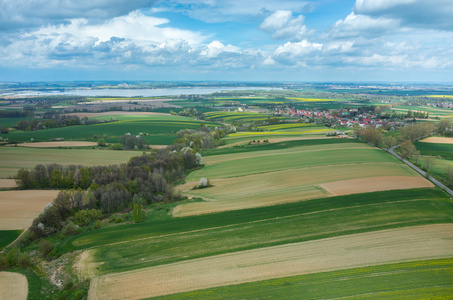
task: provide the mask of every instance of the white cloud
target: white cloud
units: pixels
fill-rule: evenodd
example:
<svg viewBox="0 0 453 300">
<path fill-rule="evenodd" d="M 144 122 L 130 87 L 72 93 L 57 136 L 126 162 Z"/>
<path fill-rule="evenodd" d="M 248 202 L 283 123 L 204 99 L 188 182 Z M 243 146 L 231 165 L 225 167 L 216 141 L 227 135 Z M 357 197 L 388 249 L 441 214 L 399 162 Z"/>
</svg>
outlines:
<svg viewBox="0 0 453 300">
<path fill-rule="evenodd" d="M 305 61 L 311 57 L 308 55 L 314 52 L 318 52 L 322 49 L 323 45 L 318 43 L 312 43 L 305 40 L 298 42 L 288 42 L 283 45 L 278 47 L 272 55 L 272 59 L 275 61 L 285 65 L 296 65 L 305 64 Z"/>
<path fill-rule="evenodd" d="M 278 10 L 264 20 L 260 26 L 260 29 L 266 32 L 271 34 L 273 39 L 283 39 L 300 40 L 306 36 L 314 33 L 313 29 L 312 31 L 308 30 L 304 23 L 304 16 L 300 15 L 295 18 L 294 19 L 291 11 L 283 10 Z"/>
<path fill-rule="evenodd" d="M 217 57 L 221 54 L 226 52 L 229 53 L 239 53 L 240 48 L 230 45 L 225 45 L 218 41 L 213 41 L 204 48 L 200 53 L 203 56 L 205 56 L 209 58 Z"/>
<path fill-rule="evenodd" d="M 332 26 L 328 29 L 327 33 L 330 38 L 348 38 L 364 36 L 364 37 L 369 38 L 377 37 L 391 32 L 400 30 L 398 21 L 392 19 L 380 18 L 372 18 L 368 16 L 364 15 L 358 15 L 352 12 L 343 20 L 339 20 Z"/>
<path fill-rule="evenodd" d="M 178 10 L 190 16 L 190 17 L 211 23 L 215 23 L 236 20 L 244 21 L 244 18 L 251 18 L 259 16 L 263 16 L 278 10 L 289 10 L 298 13 L 302 13 L 312 8 L 312 1 L 290 0 L 249 0 L 245 1 L 229 0 L 172 0 L 160 4 L 170 6 L 174 10 Z"/>
<path fill-rule="evenodd" d="M 125 16 L 117 17 L 106 21 L 100 24 L 89 24 L 88 20 L 84 19 L 72 19 L 69 24 L 55 25 L 51 25 L 43 27 L 36 31 L 26 34 L 26 36 L 35 36 L 42 39 L 63 39 L 68 35 L 83 39 L 87 37 L 91 37 L 95 38 L 100 42 L 104 42 L 109 40 L 113 37 L 123 38 L 129 40 L 134 41 L 135 44 L 144 46 L 151 45 L 155 45 L 164 42 L 169 39 L 178 40 L 185 40 L 191 45 L 197 45 L 205 39 L 201 34 L 192 31 L 169 27 L 160 27 L 158 26 L 170 23 L 168 19 L 147 16 L 138 11 L 134 11 Z"/>
<path fill-rule="evenodd" d="M 389 18 L 397 20 L 404 26 L 419 28 L 453 31 L 453 1 L 449 0 L 363 0 L 356 0 L 354 11 L 359 14 L 368 15 L 374 17 L 378 17 Z"/>
<path fill-rule="evenodd" d="M 103 21 L 102 20 L 127 14 L 138 9 L 152 7 L 158 0 L 136 0 L 132 1 L 128 0 L 60 0 L 2 0 L 0 7 L 0 30 L 14 30 L 26 27 L 38 27 L 49 24 L 60 23 L 68 19 L 85 18 L 83 19 Z"/>
</svg>

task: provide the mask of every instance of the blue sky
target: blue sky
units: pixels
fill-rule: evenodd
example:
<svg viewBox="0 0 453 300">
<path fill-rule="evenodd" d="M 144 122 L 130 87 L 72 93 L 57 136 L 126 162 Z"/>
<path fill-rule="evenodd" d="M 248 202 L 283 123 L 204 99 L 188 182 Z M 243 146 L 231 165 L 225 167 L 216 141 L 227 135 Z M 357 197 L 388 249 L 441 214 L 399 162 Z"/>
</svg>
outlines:
<svg viewBox="0 0 453 300">
<path fill-rule="evenodd" d="M 449 0 L 301 0 L 172 0 L 168 1 L 144 0 L 2 0 L 0 7 L 0 81 L 104 80 L 205 80 L 258 81 L 360 81 L 453 82 L 453 1 Z"/>
</svg>

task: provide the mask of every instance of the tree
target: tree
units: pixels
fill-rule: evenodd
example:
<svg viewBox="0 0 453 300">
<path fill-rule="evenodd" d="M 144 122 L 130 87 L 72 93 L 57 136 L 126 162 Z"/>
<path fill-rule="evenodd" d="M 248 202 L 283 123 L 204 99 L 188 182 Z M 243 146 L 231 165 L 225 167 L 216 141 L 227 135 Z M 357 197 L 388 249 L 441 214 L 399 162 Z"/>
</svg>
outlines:
<svg viewBox="0 0 453 300">
<path fill-rule="evenodd" d="M 412 158 L 416 150 L 416 148 L 413 143 L 409 140 L 407 140 L 401 144 L 401 155 L 403 158 L 410 159 Z"/>
<path fill-rule="evenodd" d="M 425 156 L 423 160 L 424 160 L 424 166 L 426 170 L 427 173 L 430 172 L 431 168 L 434 166 L 435 162 L 434 158 L 430 156 Z"/>
<path fill-rule="evenodd" d="M 446 170 L 446 182 L 448 186 L 453 186 L 453 167 L 449 166 L 448 166 Z"/>
<path fill-rule="evenodd" d="M 101 138 L 101 140 L 100 138 L 97 142 L 97 145 L 101 147 L 105 147 L 106 145 L 106 144 L 105 140 Z"/>
<path fill-rule="evenodd" d="M 146 214 L 142 207 L 142 205 L 138 203 L 135 203 L 133 207 L 133 218 L 135 223 L 139 223 L 144 221 L 146 217 Z"/>
</svg>

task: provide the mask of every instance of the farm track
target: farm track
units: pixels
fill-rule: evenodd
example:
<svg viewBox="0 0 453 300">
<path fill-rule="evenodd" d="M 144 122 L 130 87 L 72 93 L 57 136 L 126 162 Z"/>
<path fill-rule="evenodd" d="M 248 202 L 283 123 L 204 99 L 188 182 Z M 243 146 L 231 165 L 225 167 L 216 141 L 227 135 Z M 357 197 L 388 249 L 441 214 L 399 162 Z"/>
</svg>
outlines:
<svg viewBox="0 0 453 300">
<path fill-rule="evenodd" d="M 453 256 L 453 246 L 451 242 L 453 238 L 453 224 L 437 224 L 402 228 L 350 235 L 305 242 L 269 247 L 180 262 L 171 264 L 102 276 L 92 279 L 88 299 L 137 299 L 220 286 L 298 275 L 399 262 L 428 259 L 449 257 Z"/>
</svg>

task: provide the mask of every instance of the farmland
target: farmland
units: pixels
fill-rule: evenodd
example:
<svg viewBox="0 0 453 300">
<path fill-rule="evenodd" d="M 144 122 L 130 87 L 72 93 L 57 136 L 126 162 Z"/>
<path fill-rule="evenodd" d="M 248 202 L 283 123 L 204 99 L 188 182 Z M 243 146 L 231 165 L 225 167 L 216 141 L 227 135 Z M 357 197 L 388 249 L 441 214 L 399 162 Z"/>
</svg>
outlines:
<svg viewBox="0 0 453 300">
<path fill-rule="evenodd" d="M 92 299 L 105 298 L 113 299 L 149 297 L 226 285 L 257 281 L 274 278 L 338 270 L 340 269 L 378 265 L 398 261 L 406 261 L 439 258 L 451 255 L 451 244 L 448 240 L 453 238 L 453 224 L 443 224 L 387 230 L 377 232 L 356 234 L 310 242 L 296 243 L 255 250 L 251 250 L 229 254 L 197 259 L 189 261 L 98 277 L 92 280 L 89 297 Z M 175 279 L 175 273 L 180 275 Z"/>
<path fill-rule="evenodd" d="M 269 298 L 412 298 L 449 297 L 453 291 L 453 202 L 447 194 L 384 150 L 352 138 L 327 137 L 325 132 L 346 129 L 326 121 L 288 115 L 289 108 L 342 109 L 356 98 L 348 94 L 291 90 L 237 97 L 232 93 L 174 99 L 171 103 L 182 106 L 162 108 L 156 112 L 76 112 L 78 116 L 107 122 L 94 125 L 71 126 L 27 132 L 12 129 L 7 136 L 10 141 L 27 142 L 23 147 L 0 147 L 0 177 L 14 176 L 19 168 L 33 168 L 36 164 L 91 165 L 123 164 L 143 151 L 113 151 L 96 145 L 101 137 L 108 143 L 116 143 L 122 134 L 141 135 L 153 145 L 168 145 L 178 138 L 186 145 L 173 145 L 169 153 L 146 150 L 147 156 L 131 161 L 129 169 L 104 169 L 88 181 L 89 190 L 68 193 L 69 201 L 84 196 L 68 213 L 69 217 L 60 220 L 61 228 L 42 238 L 50 242 L 54 256 L 41 254 L 41 240 L 33 241 L 24 229 L 56 195 L 57 191 L 3 191 L 0 197 L 0 250 L 23 233 L 30 241 L 16 244 L 21 253 L 38 263 L 32 269 L 22 270 L 16 265 L 10 269 L 28 275 L 29 298 L 73 298 L 78 289 L 90 299 L 160 298 L 164 299 Z M 436 156 L 432 173 L 442 173 L 451 159 L 451 144 L 432 139 L 414 143 L 423 156 Z M 219 141 L 217 132 L 206 129 L 193 134 L 175 135 L 179 129 L 200 129 L 200 122 L 211 128 L 235 123 L 235 129 Z M 130 202 L 102 207 L 99 203 L 118 196 Z M 203 147 L 202 138 L 215 136 L 217 148 Z M 141 99 L 93 98 L 92 101 L 133 101 Z M 410 109 L 414 111 L 425 106 L 396 105 L 395 110 Z M 445 118 L 448 112 L 432 108 L 430 117 L 442 112 Z M 90 213 L 101 215 L 80 221 L 79 217 Z M 273 113 L 281 108 L 285 117 L 275 117 Z M 209 179 L 209 186 L 200 185 L 202 177 Z M 201 154 L 202 161 L 189 149 L 188 145 Z M 372 99 L 366 105 L 388 103 Z M 49 142 L 56 137 L 63 137 L 65 142 Z M 188 169 L 183 168 L 195 161 L 195 156 L 198 162 Z M 62 280 L 60 287 L 56 287 L 55 280 Z M 195 117 L 177 116 L 178 112 Z M 174 198 L 170 192 L 175 184 Z M 137 208 L 144 209 L 139 216 Z M 147 193 L 137 193 L 148 188 Z"/>
<path fill-rule="evenodd" d="M 28 142 L 33 138 L 35 142 L 42 141 L 49 141 L 54 138 L 63 138 L 66 140 L 88 140 L 95 141 L 98 139 L 93 137 L 94 135 L 105 136 L 113 140 L 108 142 L 117 142 L 119 136 L 128 133 L 133 135 L 137 135 L 141 132 L 145 132 L 150 135 L 145 138 L 152 144 L 171 144 L 175 138 L 174 133 L 182 129 L 194 129 L 198 128 L 201 122 L 190 118 L 177 116 L 165 115 L 116 115 L 113 113 L 107 116 L 103 115 L 99 119 L 109 119 L 114 118 L 119 121 L 92 125 L 85 125 L 55 128 L 30 132 L 15 131 L 8 135 L 9 140 Z M 206 122 L 202 121 L 208 126 L 215 126 L 219 123 Z"/>
<path fill-rule="evenodd" d="M 38 164 L 46 164 L 57 163 L 63 165 L 80 165 L 82 164 L 88 166 L 118 164 L 127 162 L 131 157 L 139 155 L 141 153 L 134 151 L 113 151 L 103 150 L 81 149 L 53 149 L 37 148 L 15 147 L 0 147 L 0 159 L 3 163 L 0 167 L 0 177 L 5 178 L 9 176 L 15 176 L 20 168 L 33 168 Z"/>
<path fill-rule="evenodd" d="M 220 121 L 232 123 L 235 122 L 250 122 L 264 120 L 272 116 L 269 114 L 265 114 L 249 112 L 209 112 L 205 114 L 206 118 L 213 121 Z"/>
<path fill-rule="evenodd" d="M 92 232 L 71 239 L 63 245 L 68 249 L 83 249 L 90 248 L 88 258 L 81 265 L 82 274 L 97 275 L 164 264 L 213 255 L 319 239 L 335 236 L 422 224 L 445 223 L 453 222 L 453 205 L 442 194 L 433 189 L 416 189 L 406 191 L 380 192 L 347 196 L 341 196 L 281 205 L 204 215 L 180 218 L 107 229 L 97 232 Z"/>
<path fill-rule="evenodd" d="M 453 259 L 442 259 L 438 260 L 418 261 L 393 264 L 378 265 L 369 267 L 319 273 L 274 279 L 249 283 L 219 287 L 167 296 L 156 297 L 156 299 L 226 299 L 251 299 L 271 297 L 280 297 L 286 299 L 293 299 L 296 294 L 298 298 L 313 299 L 341 298 L 352 297 L 360 299 L 377 298 L 400 298 L 423 299 L 432 298 L 447 299 L 453 292 L 450 279 L 453 275 Z"/>
<path fill-rule="evenodd" d="M 0 191 L 0 230 L 15 230 L 19 229 L 23 230 L 28 228 L 33 220 L 35 218 L 41 213 L 47 204 L 53 201 L 58 193 L 58 191 L 54 190 L 38 191 L 32 190 L 25 191 Z"/>
<path fill-rule="evenodd" d="M 0 299 L 12 299 L 23 300 L 27 299 L 28 290 L 28 286 L 27 279 L 24 275 L 16 273 L 8 272 L 0 272 Z"/>
</svg>

